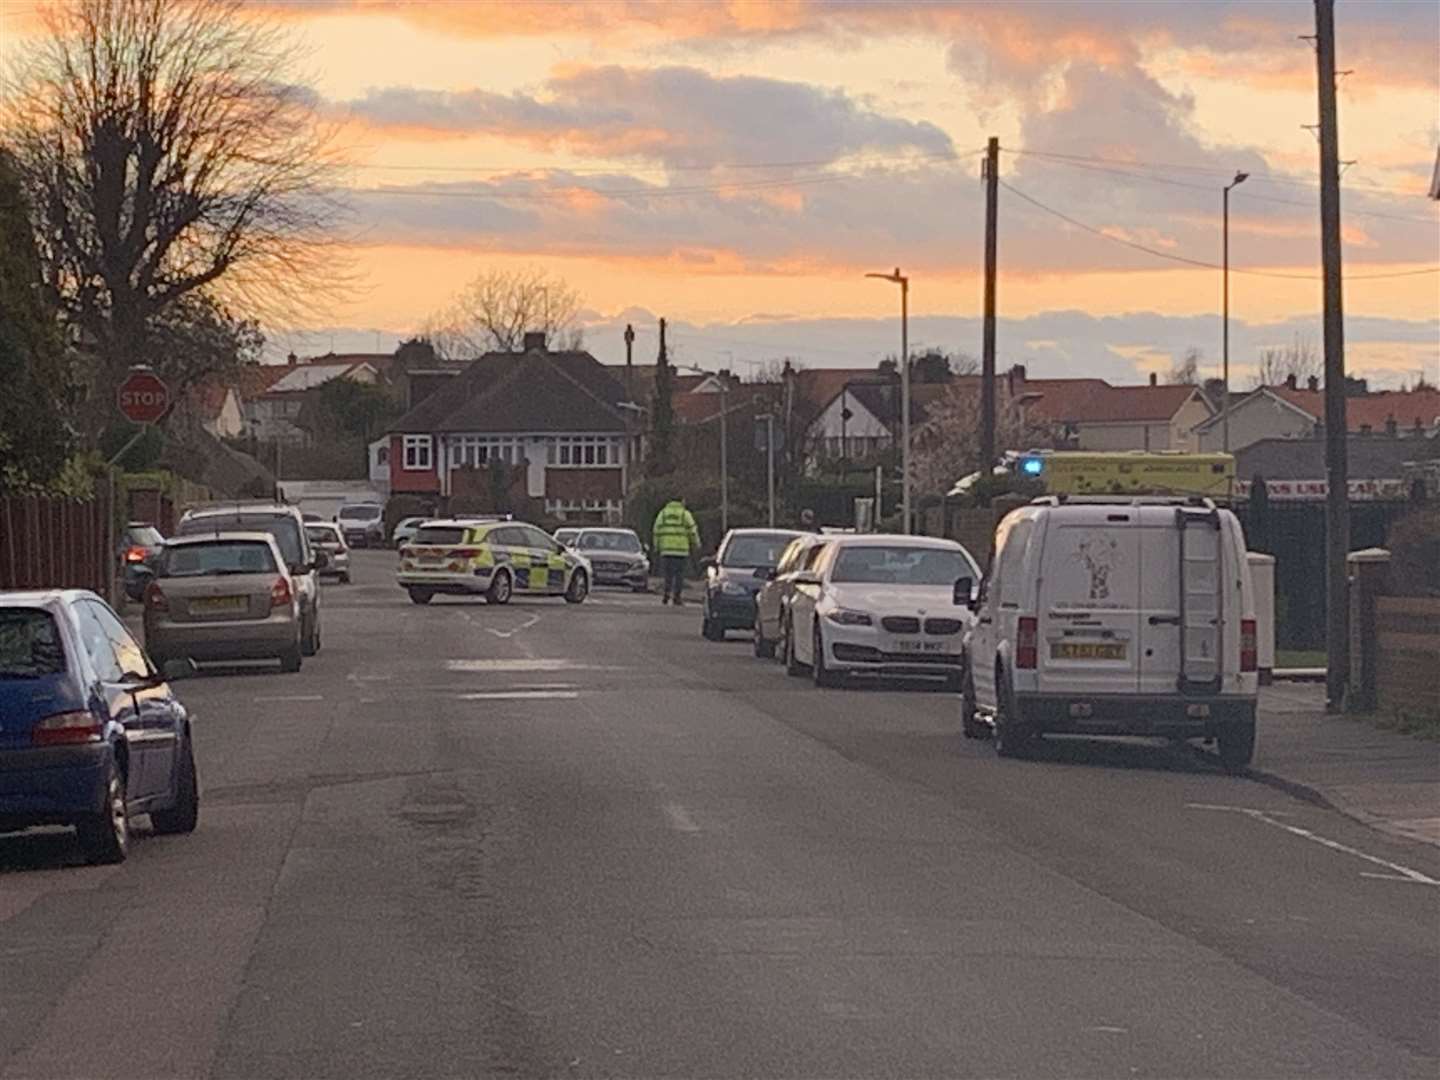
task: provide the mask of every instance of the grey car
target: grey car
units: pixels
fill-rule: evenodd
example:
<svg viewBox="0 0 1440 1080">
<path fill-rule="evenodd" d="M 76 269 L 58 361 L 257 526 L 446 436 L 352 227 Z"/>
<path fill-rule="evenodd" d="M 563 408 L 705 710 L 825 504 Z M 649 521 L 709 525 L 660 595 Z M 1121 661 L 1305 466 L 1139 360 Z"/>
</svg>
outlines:
<svg viewBox="0 0 1440 1080">
<path fill-rule="evenodd" d="M 317 551 L 309 541 L 301 512 L 293 506 L 273 503 L 227 503 L 195 508 L 186 512 L 175 531 L 179 536 L 210 534 L 226 531 L 264 531 L 273 537 L 282 555 L 286 569 L 296 588 L 302 625 L 301 630 L 302 650 L 305 656 L 315 655 L 321 647 L 321 625 L 319 571 L 329 562 L 323 552 Z"/>
<path fill-rule="evenodd" d="M 157 563 L 154 577 L 144 594 L 144 632 L 146 647 L 153 661 L 160 666 L 173 659 L 213 661 L 277 658 L 285 671 L 299 671 L 302 661 L 299 593 L 273 535 L 263 532 L 222 532 L 171 539 Z"/>
<path fill-rule="evenodd" d="M 571 539 L 564 540 L 556 533 L 557 540 L 588 558 L 593 569 L 593 583 L 626 586 L 637 592 L 647 591 L 650 566 L 645 550 L 637 534 L 629 528 L 580 528 Z"/>
</svg>

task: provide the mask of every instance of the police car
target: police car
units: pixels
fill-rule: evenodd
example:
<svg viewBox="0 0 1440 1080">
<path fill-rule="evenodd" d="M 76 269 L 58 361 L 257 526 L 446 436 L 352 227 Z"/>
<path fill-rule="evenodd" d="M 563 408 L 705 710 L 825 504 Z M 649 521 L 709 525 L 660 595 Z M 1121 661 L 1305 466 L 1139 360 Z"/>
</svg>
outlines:
<svg viewBox="0 0 1440 1080">
<path fill-rule="evenodd" d="M 398 583 L 416 604 L 428 604 L 435 595 L 480 595 L 495 604 L 507 604 L 513 595 L 562 596 L 567 602 L 580 604 L 588 594 L 593 574 L 587 558 L 565 548 L 538 527 L 515 521 L 478 522 L 454 518 L 424 521 L 414 537 L 399 549 Z"/>
</svg>

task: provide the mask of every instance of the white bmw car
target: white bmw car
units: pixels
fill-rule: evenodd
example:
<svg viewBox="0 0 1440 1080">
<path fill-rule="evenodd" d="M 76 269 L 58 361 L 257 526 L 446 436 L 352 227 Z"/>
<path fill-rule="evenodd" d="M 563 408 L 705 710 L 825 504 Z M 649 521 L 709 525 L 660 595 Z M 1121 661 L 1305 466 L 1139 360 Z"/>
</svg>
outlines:
<svg viewBox="0 0 1440 1080">
<path fill-rule="evenodd" d="M 946 539 L 894 535 L 854 535 L 835 538 L 812 570 L 797 575 L 782 638 L 787 671 L 796 676 L 809 670 L 818 686 L 835 686 L 850 674 L 943 679 L 948 688 L 960 689 L 964 671 L 962 641 L 974 618 L 968 604 L 981 575 L 974 558 L 959 544 Z"/>
</svg>

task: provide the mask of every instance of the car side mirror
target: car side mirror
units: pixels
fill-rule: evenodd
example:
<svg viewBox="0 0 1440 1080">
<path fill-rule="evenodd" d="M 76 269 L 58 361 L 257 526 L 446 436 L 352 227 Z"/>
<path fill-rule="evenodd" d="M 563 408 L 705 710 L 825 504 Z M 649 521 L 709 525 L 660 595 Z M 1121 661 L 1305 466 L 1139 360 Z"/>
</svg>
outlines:
<svg viewBox="0 0 1440 1080">
<path fill-rule="evenodd" d="M 314 552 L 314 557 L 311 568 L 317 571 L 326 569 L 330 564 L 330 559 L 328 554 L 322 550 Z"/>
<path fill-rule="evenodd" d="M 955 581 L 953 589 L 953 603 L 957 606 L 964 606 L 969 607 L 973 602 L 975 593 L 973 577 L 963 576 Z"/>
<path fill-rule="evenodd" d="M 198 667 L 193 659 L 187 658 L 168 659 L 163 666 L 161 673 L 165 681 L 170 682 L 192 678 L 198 673 Z"/>
</svg>

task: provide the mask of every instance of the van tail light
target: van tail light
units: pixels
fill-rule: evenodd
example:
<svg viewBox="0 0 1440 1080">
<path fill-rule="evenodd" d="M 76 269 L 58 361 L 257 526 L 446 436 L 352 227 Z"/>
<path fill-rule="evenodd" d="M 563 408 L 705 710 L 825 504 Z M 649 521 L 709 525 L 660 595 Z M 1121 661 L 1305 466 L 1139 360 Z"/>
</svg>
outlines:
<svg viewBox="0 0 1440 1080">
<path fill-rule="evenodd" d="M 169 610 L 169 601 L 157 582 L 152 581 L 147 587 L 144 594 L 145 607 L 149 610 L 163 612 Z"/>
<path fill-rule="evenodd" d="M 1257 624 L 1255 619 L 1242 619 L 1241 623 L 1240 644 L 1240 668 L 1242 672 L 1253 672 L 1258 671 Z"/>
<path fill-rule="evenodd" d="M 284 576 L 276 578 L 271 588 L 270 597 L 272 610 L 276 608 L 289 606 L 293 599 L 290 583 Z"/>
<path fill-rule="evenodd" d="M 1016 642 L 1016 668 L 1031 670 L 1036 669 L 1038 662 L 1038 620 L 1034 617 L 1023 616 L 1019 618 Z"/>
<path fill-rule="evenodd" d="M 90 713 L 82 711 L 57 713 L 41 720 L 32 730 L 32 742 L 39 746 L 73 745 L 100 741 L 102 734 L 101 727 Z"/>
</svg>

